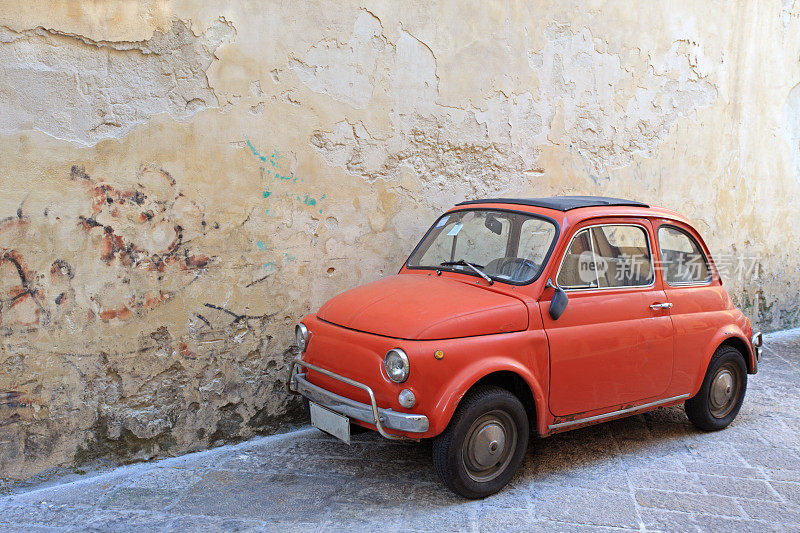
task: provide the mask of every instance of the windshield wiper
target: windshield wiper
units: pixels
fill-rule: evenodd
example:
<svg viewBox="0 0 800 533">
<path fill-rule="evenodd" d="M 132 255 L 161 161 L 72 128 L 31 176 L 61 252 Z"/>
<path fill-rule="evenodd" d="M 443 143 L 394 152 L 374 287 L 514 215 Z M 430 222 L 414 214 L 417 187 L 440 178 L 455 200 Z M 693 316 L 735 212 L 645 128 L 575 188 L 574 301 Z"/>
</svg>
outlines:
<svg viewBox="0 0 800 533">
<path fill-rule="evenodd" d="M 484 268 L 480 265 L 477 265 L 466 261 L 462 259 L 455 261 L 447 261 L 440 263 L 440 266 L 446 266 L 461 265 L 466 266 L 470 268 L 474 271 L 480 276 L 487 281 L 489 285 L 493 285 L 493 279 L 479 268 Z"/>
</svg>

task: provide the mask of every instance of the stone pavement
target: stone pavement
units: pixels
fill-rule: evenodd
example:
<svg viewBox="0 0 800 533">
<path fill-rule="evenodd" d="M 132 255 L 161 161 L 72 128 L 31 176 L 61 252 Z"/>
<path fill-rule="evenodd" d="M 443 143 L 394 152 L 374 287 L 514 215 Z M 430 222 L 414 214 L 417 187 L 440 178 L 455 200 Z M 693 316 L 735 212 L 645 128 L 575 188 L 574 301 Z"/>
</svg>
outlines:
<svg viewBox="0 0 800 533">
<path fill-rule="evenodd" d="M 623 529 L 677 531 L 800 531 L 800 339 L 800 330 L 769 335 L 759 374 L 750 378 L 745 404 L 733 425 L 719 433 L 701 433 L 688 423 L 681 408 L 672 408 L 534 441 L 521 471 L 506 490 L 482 501 L 464 501 L 441 486 L 431 468 L 430 445 L 387 442 L 370 433 L 357 436 L 349 447 L 310 428 L 147 464 L 131 465 L 75 481 L 0 498 L 0 531 L 182 530 L 193 531 L 433 530 L 440 531 L 571 531 Z"/>
</svg>

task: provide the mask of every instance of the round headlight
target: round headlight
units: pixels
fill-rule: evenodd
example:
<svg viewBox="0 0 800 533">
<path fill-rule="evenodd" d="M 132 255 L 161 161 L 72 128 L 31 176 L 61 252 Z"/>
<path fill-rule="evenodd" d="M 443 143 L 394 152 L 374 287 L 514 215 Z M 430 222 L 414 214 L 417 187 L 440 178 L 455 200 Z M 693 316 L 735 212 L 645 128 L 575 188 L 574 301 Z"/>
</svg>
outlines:
<svg viewBox="0 0 800 533">
<path fill-rule="evenodd" d="M 396 383 L 402 383 L 408 378 L 410 370 L 410 364 L 407 355 L 400 349 L 392 349 L 387 352 L 384 363 L 385 370 L 389 378 Z"/>
<path fill-rule="evenodd" d="M 306 327 L 302 322 L 295 327 L 295 332 L 296 342 L 297 346 L 301 352 L 305 352 L 308 342 L 308 331 Z"/>
</svg>

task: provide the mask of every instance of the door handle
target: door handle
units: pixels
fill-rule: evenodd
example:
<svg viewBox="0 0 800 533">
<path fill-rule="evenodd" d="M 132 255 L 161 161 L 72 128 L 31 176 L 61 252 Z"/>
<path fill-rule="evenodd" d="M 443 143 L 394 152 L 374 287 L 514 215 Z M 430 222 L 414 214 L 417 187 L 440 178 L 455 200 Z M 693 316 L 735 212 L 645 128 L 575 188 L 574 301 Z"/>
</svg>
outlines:
<svg viewBox="0 0 800 533">
<path fill-rule="evenodd" d="M 652 304 L 648 307 L 655 310 L 662 309 L 669 309 L 673 307 L 673 303 L 665 302 L 667 303 L 662 303 Z"/>
</svg>

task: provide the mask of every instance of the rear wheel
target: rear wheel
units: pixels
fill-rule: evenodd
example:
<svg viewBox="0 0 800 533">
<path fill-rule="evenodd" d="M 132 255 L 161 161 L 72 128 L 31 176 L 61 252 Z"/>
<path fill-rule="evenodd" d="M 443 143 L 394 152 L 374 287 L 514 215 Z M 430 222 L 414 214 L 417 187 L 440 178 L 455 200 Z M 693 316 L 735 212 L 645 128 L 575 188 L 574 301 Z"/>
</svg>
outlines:
<svg viewBox="0 0 800 533">
<path fill-rule="evenodd" d="M 745 395 L 747 382 L 747 372 L 745 362 L 741 352 L 730 346 L 721 346 L 715 353 L 710 363 L 703 382 L 699 391 L 696 395 L 685 402 L 685 409 L 687 416 L 692 423 L 699 428 L 706 431 L 713 431 L 725 428 L 734 420 L 740 409 Z"/>
<path fill-rule="evenodd" d="M 504 389 L 486 386 L 472 391 L 462 400 L 446 430 L 435 439 L 433 446 L 433 460 L 435 469 L 442 482 L 454 492 L 468 498 L 481 498 L 499 491 L 513 478 L 523 459 L 528 444 L 529 426 L 525 408 L 516 396 Z"/>
</svg>

